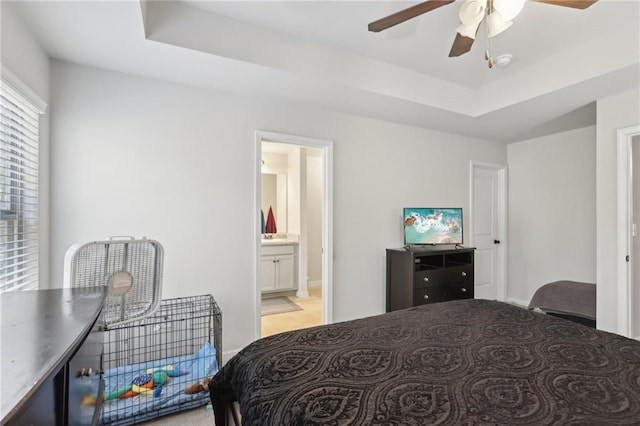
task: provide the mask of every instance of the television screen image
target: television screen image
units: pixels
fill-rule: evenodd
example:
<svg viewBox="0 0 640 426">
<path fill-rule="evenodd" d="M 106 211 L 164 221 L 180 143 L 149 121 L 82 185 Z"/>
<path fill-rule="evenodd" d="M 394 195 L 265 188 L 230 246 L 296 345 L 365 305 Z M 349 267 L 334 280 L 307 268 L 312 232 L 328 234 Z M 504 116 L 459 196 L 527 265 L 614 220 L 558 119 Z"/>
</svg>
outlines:
<svg viewBox="0 0 640 426">
<path fill-rule="evenodd" d="M 404 241 L 405 245 L 425 245 L 448 244 L 463 244 L 463 220 L 462 208 L 404 208 Z"/>
</svg>

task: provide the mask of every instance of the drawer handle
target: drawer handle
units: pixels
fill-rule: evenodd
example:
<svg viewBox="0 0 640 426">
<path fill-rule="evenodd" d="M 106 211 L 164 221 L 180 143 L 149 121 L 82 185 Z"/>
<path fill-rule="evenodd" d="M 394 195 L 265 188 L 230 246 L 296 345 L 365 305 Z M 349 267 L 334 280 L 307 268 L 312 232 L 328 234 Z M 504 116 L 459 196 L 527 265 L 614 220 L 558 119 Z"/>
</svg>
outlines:
<svg viewBox="0 0 640 426">
<path fill-rule="evenodd" d="M 429 281 L 429 278 L 428 277 L 424 277 L 424 281 L 427 282 Z"/>
<path fill-rule="evenodd" d="M 425 294 L 423 297 L 426 301 L 429 297 L 429 296 Z"/>
<path fill-rule="evenodd" d="M 461 287 L 461 291 L 463 292 L 466 292 L 467 290 L 467 289 L 463 287 L 462 289 Z"/>
<path fill-rule="evenodd" d="M 467 273 L 466 272 L 462 272 L 461 274 L 463 277 L 467 276 Z"/>
</svg>

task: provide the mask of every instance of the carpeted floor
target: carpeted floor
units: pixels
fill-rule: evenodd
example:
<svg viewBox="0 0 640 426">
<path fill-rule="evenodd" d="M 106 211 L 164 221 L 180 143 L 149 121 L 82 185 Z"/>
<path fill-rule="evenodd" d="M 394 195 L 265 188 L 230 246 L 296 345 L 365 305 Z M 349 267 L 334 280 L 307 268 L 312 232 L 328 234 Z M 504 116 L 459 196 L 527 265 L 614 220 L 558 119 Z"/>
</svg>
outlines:
<svg viewBox="0 0 640 426">
<path fill-rule="evenodd" d="M 301 310 L 303 309 L 293 302 L 287 297 L 275 297 L 273 298 L 262 299 L 261 306 L 261 316 L 283 313 Z"/>
<path fill-rule="evenodd" d="M 187 425 L 192 426 L 210 426 L 214 425 L 214 415 L 210 405 L 208 408 L 205 406 L 189 410 L 183 412 L 162 417 L 141 424 L 148 426 L 183 426 Z"/>
</svg>

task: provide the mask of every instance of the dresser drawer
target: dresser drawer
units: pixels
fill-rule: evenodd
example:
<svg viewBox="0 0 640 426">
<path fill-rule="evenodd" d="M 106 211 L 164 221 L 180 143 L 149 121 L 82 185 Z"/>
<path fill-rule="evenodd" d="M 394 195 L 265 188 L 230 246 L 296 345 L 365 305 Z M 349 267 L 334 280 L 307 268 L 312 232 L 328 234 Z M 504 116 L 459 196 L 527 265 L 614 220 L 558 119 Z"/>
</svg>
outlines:
<svg viewBox="0 0 640 426">
<path fill-rule="evenodd" d="M 426 288 L 419 289 L 415 289 L 414 294 L 414 306 L 419 305 L 440 302 L 447 300 L 446 286 L 437 285 L 433 285 Z"/>
<path fill-rule="evenodd" d="M 440 269 L 427 270 L 423 271 L 417 271 L 414 276 L 414 286 L 416 289 L 423 288 L 431 286 L 438 285 L 448 282 L 450 280 L 448 270 L 440 268 Z"/>
<path fill-rule="evenodd" d="M 463 266 L 459 266 L 448 268 L 446 269 L 447 273 L 446 280 L 450 283 L 464 283 L 469 282 L 473 283 L 473 272 L 474 270 L 472 265 L 465 265 Z"/>
<path fill-rule="evenodd" d="M 465 282 L 453 283 L 446 288 L 446 293 L 449 300 L 460 299 L 468 299 L 474 297 L 474 285 L 471 279 L 470 282 Z"/>
</svg>

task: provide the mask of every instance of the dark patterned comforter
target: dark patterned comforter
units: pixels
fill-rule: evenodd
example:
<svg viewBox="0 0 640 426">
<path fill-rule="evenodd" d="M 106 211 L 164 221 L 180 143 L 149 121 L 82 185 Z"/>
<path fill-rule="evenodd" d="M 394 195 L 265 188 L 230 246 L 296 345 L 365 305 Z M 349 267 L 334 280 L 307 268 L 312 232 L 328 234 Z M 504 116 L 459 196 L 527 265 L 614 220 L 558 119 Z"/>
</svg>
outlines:
<svg viewBox="0 0 640 426">
<path fill-rule="evenodd" d="M 640 342 L 499 302 L 483 300 L 461 300 L 422 306 L 363 319 L 289 332 L 261 339 L 249 345 L 229 361 L 210 383 L 212 398 L 231 395 L 239 402 L 243 425 L 496 425 L 585 425 L 640 424 Z M 219 397 L 216 406 L 217 422 L 222 416 Z"/>
</svg>

